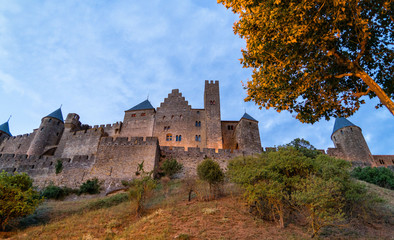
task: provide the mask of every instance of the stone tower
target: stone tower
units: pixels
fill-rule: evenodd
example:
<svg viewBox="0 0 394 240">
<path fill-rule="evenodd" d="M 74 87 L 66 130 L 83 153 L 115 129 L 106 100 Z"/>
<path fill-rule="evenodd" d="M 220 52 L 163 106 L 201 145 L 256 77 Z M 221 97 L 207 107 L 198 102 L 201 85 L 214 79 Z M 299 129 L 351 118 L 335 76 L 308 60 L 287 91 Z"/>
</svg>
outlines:
<svg viewBox="0 0 394 240">
<path fill-rule="evenodd" d="M 336 148 L 339 153 L 339 157 L 342 157 L 350 161 L 363 163 L 369 165 L 373 163 L 373 158 L 370 151 L 368 146 L 363 136 L 361 128 L 355 125 L 346 119 L 344 118 L 337 118 L 335 122 L 333 132 L 331 138 Z"/>
<path fill-rule="evenodd" d="M 123 126 L 122 125 L 120 136 L 125 137 L 135 137 L 139 136 L 150 137 L 152 136 L 154 127 L 156 110 L 151 104 L 149 100 L 146 100 L 135 106 L 130 109 L 125 111 Z"/>
<path fill-rule="evenodd" d="M 35 130 L 35 135 L 33 139 L 27 152 L 28 155 L 41 155 L 45 152 L 45 148 L 50 146 L 57 145 L 61 137 L 64 130 L 64 126 L 62 113 L 60 108 L 43 118 L 42 117 L 41 123 L 39 128 Z"/>
<path fill-rule="evenodd" d="M 75 113 L 69 113 L 66 118 L 66 119 L 64 123 L 64 128 L 69 129 L 69 131 L 73 131 L 81 129 L 80 128 L 81 124 L 79 120 L 79 115 Z"/>
<path fill-rule="evenodd" d="M 245 113 L 237 125 L 235 133 L 236 145 L 235 149 L 242 149 L 245 153 L 249 154 L 254 153 L 261 153 L 262 150 L 258 126 L 258 121 L 251 116 L 249 114 Z"/>
<path fill-rule="evenodd" d="M 204 104 L 206 119 L 206 138 L 207 148 L 222 149 L 222 144 L 221 121 L 220 106 L 219 81 L 211 81 L 205 80 L 204 100 Z"/>
<path fill-rule="evenodd" d="M 8 123 L 9 121 L 6 122 L 0 125 L 0 143 L 6 138 L 12 136 L 9 130 L 9 125 Z"/>
</svg>

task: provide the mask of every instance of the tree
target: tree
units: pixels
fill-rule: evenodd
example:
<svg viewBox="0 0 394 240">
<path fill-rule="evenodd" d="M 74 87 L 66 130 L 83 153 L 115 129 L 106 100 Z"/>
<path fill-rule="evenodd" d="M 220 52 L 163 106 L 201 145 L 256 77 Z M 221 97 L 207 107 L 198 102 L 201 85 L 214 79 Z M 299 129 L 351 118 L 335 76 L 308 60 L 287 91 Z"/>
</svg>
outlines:
<svg viewBox="0 0 394 240">
<path fill-rule="evenodd" d="M 161 168 L 166 176 L 170 177 L 170 178 L 175 174 L 182 170 L 183 166 L 180 162 L 179 164 L 176 159 L 170 158 L 172 159 L 166 159 L 163 163 L 161 167 Z"/>
<path fill-rule="evenodd" d="M 131 200 L 132 206 L 136 211 L 137 216 L 140 217 L 142 216 L 145 210 L 145 208 L 144 204 L 152 190 L 156 188 L 156 182 L 152 177 L 153 171 L 147 172 L 145 171 L 143 166 L 144 162 L 144 161 L 137 165 L 137 176 L 140 176 L 127 184 L 130 188 L 129 189 L 129 196 Z"/>
<path fill-rule="evenodd" d="M 386 106 L 394 116 L 394 35 L 392 29 L 394 29 L 394 0 L 346 0 L 328 1 L 318 0 L 312 1 L 252 0 L 217 0 L 240 16 L 240 20 L 234 24 L 234 32 L 246 40 L 246 49 L 242 51 L 243 57 L 241 61 L 244 67 L 253 69 L 252 80 L 246 84 L 248 95 L 245 100 L 255 102 L 261 107 L 269 108 L 274 107 L 278 112 L 285 110 L 298 112 L 296 118 L 303 122 L 313 123 L 324 117 L 327 121 L 331 117 L 347 117 L 353 114 L 365 102 L 362 96 L 379 97 L 380 103 L 376 107 Z"/>
<path fill-rule="evenodd" d="M 362 205 L 362 199 L 366 199 L 366 195 L 358 185 L 354 183 L 349 174 L 350 163 L 322 154 L 312 157 L 308 156 L 302 151 L 292 146 L 278 148 L 276 152 L 263 153 L 262 155 L 235 158 L 229 162 L 227 174 L 230 180 L 241 185 L 245 191 L 244 196 L 249 205 L 257 210 L 258 215 L 267 220 L 278 221 L 281 228 L 285 226 L 291 215 L 300 214 L 306 216 L 309 221 L 312 232 L 312 237 L 316 236 L 323 226 L 336 225 L 344 219 L 349 210 L 354 209 L 354 205 Z"/>
<path fill-rule="evenodd" d="M 303 139 L 297 138 L 288 143 L 283 147 L 293 147 L 304 155 L 308 157 L 314 158 L 318 155 L 322 153 L 316 149 L 313 145 L 311 145 L 309 141 Z"/>
<path fill-rule="evenodd" d="M 197 174 L 200 179 L 204 181 L 208 182 L 210 192 L 212 192 L 212 186 L 214 186 L 224 181 L 224 174 L 219 165 L 219 164 L 211 159 L 207 158 L 197 166 Z"/>
<path fill-rule="evenodd" d="M 39 197 L 39 193 L 33 189 L 32 182 L 31 178 L 25 173 L 20 173 L 10 174 L 4 171 L 0 173 L 0 222 L 3 232 L 6 226 L 9 222 L 11 220 L 18 217 L 22 217 L 27 215 L 33 213 L 36 208 L 43 200 Z"/>
</svg>

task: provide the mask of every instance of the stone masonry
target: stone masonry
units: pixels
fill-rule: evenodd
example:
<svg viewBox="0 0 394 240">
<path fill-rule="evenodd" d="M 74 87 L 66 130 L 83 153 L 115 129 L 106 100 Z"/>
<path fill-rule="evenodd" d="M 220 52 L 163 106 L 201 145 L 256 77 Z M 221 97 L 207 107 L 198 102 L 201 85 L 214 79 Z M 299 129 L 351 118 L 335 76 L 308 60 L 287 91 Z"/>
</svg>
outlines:
<svg viewBox="0 0 394 240">
<path fill-rule="evenodd" d="M 0 170 L 11 172 L 26 172 L 34 179 L 37 186 L 43 187 L 51 183 L 62 186 L 76 187 L 88 179 L 96 177 L 103 182 L 106 192 L 121 186 L 121 181 L 135 179 L 138 164 L 143 162 L 145 171 L 157 172 L 160 160 L 175 158 L 184 165 L 183 172 L 178 176 L 195 176 L 197 164 L 206 158 L 211 158 L 219 163 L 221 167 L 225 170 L 227 166 L 227 161 L 235 156 L 255 154 L 262 152 L 258 125 L 258 121 L 246 113 L 239 121 L 221 121 L 219 81 L 205 81 L 204 96 L 204 109 L 193 109 L 179 91 L 175 88 L 164 100 L 156 110 L 147 100 L 125 111 L 123 122 L 97 126 L 89 126 L 80 122 L 78 114 L 70 112 L 64 122 L 61 108 L 42 118 L 40 126 L 31 133 L 19 136 L 11 136 L 8 126 L 8 122 L 0 126 Z M 63 163 L 63 170 L 60 174 L 55 174 L 55 166 L 59 160 Z"/>
</svg>

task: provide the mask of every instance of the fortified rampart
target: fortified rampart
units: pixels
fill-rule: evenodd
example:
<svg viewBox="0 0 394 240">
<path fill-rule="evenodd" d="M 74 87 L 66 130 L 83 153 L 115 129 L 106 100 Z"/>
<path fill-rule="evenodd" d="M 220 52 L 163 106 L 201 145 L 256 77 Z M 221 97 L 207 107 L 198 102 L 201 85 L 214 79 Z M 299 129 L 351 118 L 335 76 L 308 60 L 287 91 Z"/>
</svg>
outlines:
<svg viewBox="0 0 394 240">
<path fill-rule="evenodd" d="M 143 161 L 144 171 L 158 172 L 159 162 L 173 157 L 185 167 L 178 177 L 195 176 L 197 165 L 206 158 L 210 158 L 218 162 L 223 170 L 227 169 L 228 160 L 238 156 L 243 156 L 257 154 L 263 151 L 261 146 L 258 121 L 246 113 L 237 121 L 221 121 L 219 85 L 219 81 L 206 81 L 204 92 L 204 109 L 193 109 L 179 90 L 175 89 L 171 91 L 158 108 L 154 108 L 148 99 L 125 111 L 123 122 L 118 122 L 111 124 L 91 126 L 81 123 L 78 114 L 70 112 L 64 122 L 61 108 L 42 118 L 39 128 L 35 129 L 33 133 L 12 137 L 9 130 L 8 121 L 0 126 L 0 170 L 11 172 L 26 172 L 34 179 L 37 186 L 42 187 L 52 182 L 56 185 L 73 187 L 77 187 L 86 180 L 96 177 L 103 182 L 106 191 L 119 187 L 122 180 L 129 180 L 138 177 L 137 168 Z M 357 165 L 389 166 L 394 164 L 394 156 L 372 155 L 364 139 L 360 128 L 346 120 L 339 118 L 335 123 L 332 139 L 336 147 L 327 150 L 327 154 L 346 159 Z M 61 160 L 64 169 L 56 175 L 55 166 Z M 266 148 L 266 151 L 275 151 L 275 148 Z"/>
</svg>

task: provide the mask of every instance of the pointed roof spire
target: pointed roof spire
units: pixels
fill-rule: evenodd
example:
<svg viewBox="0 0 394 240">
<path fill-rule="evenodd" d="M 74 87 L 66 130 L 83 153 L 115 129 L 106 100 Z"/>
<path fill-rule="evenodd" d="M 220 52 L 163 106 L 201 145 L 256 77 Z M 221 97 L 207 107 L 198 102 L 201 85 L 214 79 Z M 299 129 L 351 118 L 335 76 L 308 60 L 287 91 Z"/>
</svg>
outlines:
<svg viewBox="0 0 394 240">
<path fill-rule="evenodd" d="M 151 104 L 149 100 L 146 100 L 128 110 L 127 111 L 143 110 L 154 109 L 154 108 Z"/>
<path fill-rule="evenodd" d="M 242 117 L 241 119 L 244 119 L 242 118 L 246 119 L 258 122 L 258 121 L 251 116 L 245 112 L 245 113 Z"/>
<path fill-rule="evenodd" d="M 10 136 L 12 136 L 12 135 L 9 130 L 9 119 L 12 117 L 10 117 L 7 122 L 6 122 L 1 125 L 0 126 L 0 131 L 4 132 L 5 133 Z"/>
<path fill-rule="evenodd" d="M 345 118 L 336 118 L 332 134 L 336 132 L 336 131 L 345 127 L 352 126 L 357 126 L 355 125 L 351 122 Z"/>
<path fill-rule="evenodd" d="M 51 117 L 59 120 L 63 122 L 64 122 L 62 114 L 61 107 L 60 108 L 56 110 L 45 117 Z"/>
</svg>

